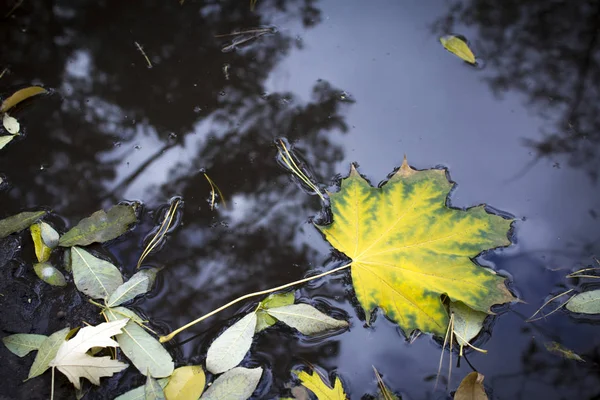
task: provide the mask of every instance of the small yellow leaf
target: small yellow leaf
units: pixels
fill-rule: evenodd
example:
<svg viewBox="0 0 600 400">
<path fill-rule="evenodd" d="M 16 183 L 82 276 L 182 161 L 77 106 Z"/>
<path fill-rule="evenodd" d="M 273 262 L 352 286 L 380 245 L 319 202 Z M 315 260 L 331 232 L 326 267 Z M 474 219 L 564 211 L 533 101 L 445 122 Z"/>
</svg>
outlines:
<svg viewBox="0 0 600 400">
<path fill-rule="evenodd" d="M 487 400 L 488 398 L 483 385 L 484 376 L 476 372 L 472 372 L 466 376 L 461 383 L 454 396 L 454 400 Z"/>
<path fill-rule="evenodd" d="M 43 263 L 47 261 L 50 257 L 52 249 L 47 246 L 44 242 L 42 238 L 42 231 L 40 222 L 30 226 L 30 230 L 32 239 L 34 243 L 35 253 L 39 263 Z"/>
<path fill-rule="evenodd" d="M 471 64 L 475 64 L 476 60 L 474 55 L 472 51 L 464 40 L 456 36 L 451 35 L 447 35 L 440 38 L 440 41 L 444 48 L 458 57 L 467 62 Z"/>
<path fill-rule="evenodd" d="M 19 90 L 12 95 L 5 99 L 0 107 L 0 113 L 4 113 L 21 102 L 33 96 L 43 93 L 47 93 L 47 90 L 41 87 L 37 86 L 32 86 Z"/>
<path fill-rule="evenodd" d="M 205 381 L 205 374 L 201 366 L 197 365 L 195 366 L 185 366 L 175 369 L 167 385 L 164 390 L 165 395 L 167 400 L 179 400 L 198 399 L 204 391 Z"/>
<path fill-rule="evenodd" d="M 318 373 L 309 374 L 304 371 L 292 371 L 300 380 L 303 386 L 310 390 L 316 395 L 318 400 L 346 400 L 347 398 L 340 380 L 339 377 L 336 377 L 333 388 L 330 387 L 328 383 L 324 382 L 321 378 Z"/>
</svg>

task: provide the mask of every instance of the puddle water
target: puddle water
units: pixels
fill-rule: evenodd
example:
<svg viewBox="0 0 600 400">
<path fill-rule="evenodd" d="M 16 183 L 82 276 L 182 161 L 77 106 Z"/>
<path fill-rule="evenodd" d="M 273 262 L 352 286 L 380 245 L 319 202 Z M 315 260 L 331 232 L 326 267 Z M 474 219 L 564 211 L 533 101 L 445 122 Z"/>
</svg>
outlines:
<svg viewBox="0 0 600 400">
<path fill-rule="evenodd" d="M 12 1 L 0 8 L 1 16 L 20 3 L 0 24 L 1 37 L 0 91 L 6 95 L 21 87 L 37 83 L 53 90 L 52 95 L 37 98 L 15 113 L 24 133 L 0 151 L 0 217 L 39 207 L 54 210 L 53 225 L 62 230 L 95 211 L 125 200 L 144 203 L 141 222 L 134 230 L 107 247 L 126 276 L 133 274 L 147 237 L 174 196 L 184 199 L 180 224 L 168 233 L 160 251 L 147 257 L 145 263 L 163 268 L 151 294 L 133 304 L 163 334 L 247 293 L 276 286 L 337 265 L 331 249 L 309 221 L 320 211 L 320 200 L 300 187 L 278 163 L 275 138 L 286 137 L 319 182 L 327 185 L 346 175 L 352 162 L 375 185 L 401 164 L 404 154 L 415 169 L 445 166 L 458 184 L 450 203 L 459 208 L 485 203 L 517 217 L 514 246 L 482 256 L 480 262 L 511 276 L 514 290 L 524 302 L 504 309 L 475 344 L 489 353 L 468 352 L 467 359 L 485 378 L 486 387 L 494 398 L 596 398 L 600 392 L 598 320 L 578 318 L 562 311 L 535 323 L 525 322 L 549 296 L 561 292 L 569 270 L 589 266 L 599 254 L 600 194 L 597 183 L 600 155 L 599 87 L 600 7 L 596 2 L 510 2 L 491 9 L 483 1 L 385 2 L 377 5 L 355 1 L 258 1 L 253 12 L 248 1 L 164 1 L 128 2 L 84 0 L 77 3 Z M 391 389 L 409 399 L 445 398 L 444 389 L 433 392 L 441 345 L 425 334 L 408 344 L 395 324 L 379 315 L 369 328 L 355 305 L 347 274 L 336 274 L 299 288 L 299 297 L 345 312 L 352 326 L 348 332 L 315 340 L 298 337 L 290 330 L 275 328 L 257 337 L 246 364 L 268 366 L 255 398 L 277 398 L 291 379 L 290 368 L 309 363 L 340 376 L 351 399 L 378 392 L 373 365 Z M 1 336 L 17 332 L 48 333 L 85 322 L 100 322 L 97 310 L 72 288 L 51 288 L 34 278 L 32 245 L 26 234 L 1 243 L 0 258 L 13 260 L 0 267 Z M 178 365 L 201 363 L 208 344 L 234 316 L 253 306 L 249 303 L 227 310 L 189 330 L 167 345 Z M 51 374 L 23 383 L 33 356 L 18 358 L 0 346 L 1 398 L 48 399 Z M 90 391 L 86 398 L 109 398 L 145 381 L 131 368 Z M 463 35 L 484 65 L 475 69 L 441 47 L 439 37 L 450 33 Z M 585 364 L 563 359 L 543 348 L 547 341 L 558 341 L 586 359 Z M 204 172 L 218 185 L 228 204 L 211 209 L 211 189 Z M 452 391 L 472 368 L 463 360 L 447 384 Z M 63 376 L 57 378 L 57 398 L 72 396 L 72 387 Z M 228 33 L 272 28 L 268 32 L 218 37 Z"/>
</svg>

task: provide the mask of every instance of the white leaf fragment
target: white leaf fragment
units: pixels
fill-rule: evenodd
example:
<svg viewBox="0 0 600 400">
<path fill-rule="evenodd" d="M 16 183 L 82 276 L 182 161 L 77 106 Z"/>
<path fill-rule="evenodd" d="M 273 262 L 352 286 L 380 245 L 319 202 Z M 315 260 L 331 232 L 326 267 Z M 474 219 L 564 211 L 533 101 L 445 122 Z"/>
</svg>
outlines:
<svg viewBox="0 0 600 400">
<path fill-rule="evenodd" d="M 241 319 L 226 330 L 212 343 L 207 352 L 206 365 L 207 370 L 215 374 L 218 374 L 227 371 L 236 366 L 241 362 L 251 346 L 254 333 L 257 321 L 256 313 L 252 312 Z"/>
</svg>

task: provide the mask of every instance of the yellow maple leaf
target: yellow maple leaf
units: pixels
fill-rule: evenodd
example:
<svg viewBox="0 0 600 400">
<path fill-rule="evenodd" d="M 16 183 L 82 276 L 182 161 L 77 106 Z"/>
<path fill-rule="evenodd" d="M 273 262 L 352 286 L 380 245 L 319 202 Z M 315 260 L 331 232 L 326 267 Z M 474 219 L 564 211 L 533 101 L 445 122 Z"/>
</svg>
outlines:
<svg viewBox="0 0 600 400">
<path fill-rule="evenodd" d="M 339 377 L 336 377 L 333 388 L 327 383 L 322 380 L 318 373 L 310 374 L 304 371 L 292 371 L 300 380 L 303 386 L 310 390 L 316 395 L 318 400 L 346 400 L 347 398 L 340 380 Z"/>
<path fill-rule="evenodd" d="M 329 194 L 334 221 L 328 226 L 317 226 L 334 247 L 352 259 L 351 273 L 354 290 L 368 321 L 372 310 L 379 307 L 408 334 L 417 329 L 421 331 L 443 336 L 448 325 L 448 315 L 440 296 L 444 294 L 454 301 L 460 301 L 475 310 L 489 313 L 492 305 L 515 300 L 504 284 L 504 278 L 496 275 L 492 270 L 477 265 L 471 260 L 485 250 L 510 244 L 507 234 L 513 221 L 486 212 L 483 205 L 464 210 L 447 207 L 447 198 L 453 186 L 447 179 L 444 170 L 413 170 L 405 160 L 400 169 L 380 188 L 373 187 L 352 168 L 349 176 L 342 180 L 340 192 Z"/>
</svg>

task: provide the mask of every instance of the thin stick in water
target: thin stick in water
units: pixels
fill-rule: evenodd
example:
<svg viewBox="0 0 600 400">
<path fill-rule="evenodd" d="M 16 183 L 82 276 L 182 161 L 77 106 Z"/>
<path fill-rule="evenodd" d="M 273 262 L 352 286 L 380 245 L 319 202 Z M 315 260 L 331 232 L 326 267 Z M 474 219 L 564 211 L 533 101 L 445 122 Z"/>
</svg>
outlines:
<svg viewBox="0 0 600 400">
<path fill-rule="evenodd" d="M 147 62 L 148 68 L 152 68 L 153 65 L 152 64 L 141 45 L 136 41 L 134 43 L 138 49 L 142 54 Z"/>
</svg>

